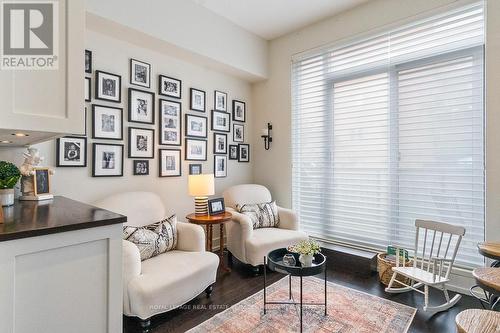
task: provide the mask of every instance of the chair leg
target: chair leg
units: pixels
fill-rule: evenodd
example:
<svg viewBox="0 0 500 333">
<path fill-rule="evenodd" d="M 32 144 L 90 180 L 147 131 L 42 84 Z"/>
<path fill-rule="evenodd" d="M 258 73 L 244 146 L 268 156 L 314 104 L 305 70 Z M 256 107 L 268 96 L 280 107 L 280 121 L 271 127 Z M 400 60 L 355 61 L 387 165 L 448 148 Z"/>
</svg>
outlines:
<svg viewBox="0 0 500 333">
<path fill-rule="evenodd" d="M 210 297 L 213 290 L 213 285 L 208 286 L 205 290 L 206 296 L 208 298 Z"/>
<path fill-rule="evenodd" d="M 148 333 L 150 331 L 150 327 L 151 323 L 150 319 L 145 319 L 140 321 L 140 325 L 142 332 L 143 333 Z"/>
<path fill-rule="evenodd" d="M 429 289 L 428 285 L 424 285 L 424 311 L 427 311 L 429 299 Z"/>
</svg>

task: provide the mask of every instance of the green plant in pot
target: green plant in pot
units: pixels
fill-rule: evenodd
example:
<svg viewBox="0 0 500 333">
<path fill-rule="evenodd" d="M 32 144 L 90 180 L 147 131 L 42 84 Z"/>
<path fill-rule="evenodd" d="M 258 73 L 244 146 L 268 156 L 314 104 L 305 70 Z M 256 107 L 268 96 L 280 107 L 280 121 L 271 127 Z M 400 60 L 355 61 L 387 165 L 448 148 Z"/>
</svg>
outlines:
<svg viewBox="0 0 500 333">
<path fill-rule="evenodd" d="M 304 267 L 308 267 L 312 266 L 313 258 L 314 260 L 314 255 L 321 252 L 320 244 L 312 240 L 304 240 L 290 247 L 289 246 L 288 251 L 300 254 L 299 260 Z"/>
<path fill-rule="evenodd" d="M 1 206 L 9 206 L 14 204 L 14 188 L 21 176 L 20 171 L 17 166 L 12 163 L 5 161 L 0 161 L 0 202 Z"/>
</svg>

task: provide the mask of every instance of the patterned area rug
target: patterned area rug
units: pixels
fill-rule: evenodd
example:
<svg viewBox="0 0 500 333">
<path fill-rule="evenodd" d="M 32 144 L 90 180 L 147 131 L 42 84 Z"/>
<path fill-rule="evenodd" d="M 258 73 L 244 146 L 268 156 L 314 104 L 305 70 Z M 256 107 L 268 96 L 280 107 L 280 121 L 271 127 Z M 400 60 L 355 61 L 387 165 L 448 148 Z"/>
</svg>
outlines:
<svg viewBox="0 0 500 333">
<path fill-rule="evenodd" d="M 393 333 L 406 333 L 416 312 L 415 308 L 397 303 L 332 283 L 328 281 L 328 315 L 324 317 L 324 306 L 304 306 L 303 325 L 303 332 L 372 333 L 376 332 Z M 263 291 L 260 291 L 190 330 L 189 333 L 221 332 L 225 333 L 256 332 L 300 332 L 300 327 L 298 312 L 298 306 L 290 305 L 267 305 L 267 315 L 263 315 Z M 322 303 L 324 298 L 324 280 L 313 277 L 306 277 L 304 281 L 303 302 Z M 267 287 L 267 297 L 269 301 L 288 301 L 288 276 Z M 294 300 L 299 300 L 299 278 L 292 278 L 292 293 Z"/>
</svg>

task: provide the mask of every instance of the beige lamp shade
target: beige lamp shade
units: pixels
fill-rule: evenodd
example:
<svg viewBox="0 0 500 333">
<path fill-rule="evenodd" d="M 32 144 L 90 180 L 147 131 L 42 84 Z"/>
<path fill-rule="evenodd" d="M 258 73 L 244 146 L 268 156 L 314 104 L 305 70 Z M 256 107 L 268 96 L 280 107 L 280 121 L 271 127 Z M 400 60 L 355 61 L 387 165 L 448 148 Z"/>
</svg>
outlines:
<svg viewBox="0 0 500 333">
<path fill-rule="evenodd" d="M 204 197 L 214 195 L 215 190 L 214 187 L 214 174 L 203 174 L 199 175 L 189 175 L 188 180 L 189 195 L 196 197 Z"/>
</svg>

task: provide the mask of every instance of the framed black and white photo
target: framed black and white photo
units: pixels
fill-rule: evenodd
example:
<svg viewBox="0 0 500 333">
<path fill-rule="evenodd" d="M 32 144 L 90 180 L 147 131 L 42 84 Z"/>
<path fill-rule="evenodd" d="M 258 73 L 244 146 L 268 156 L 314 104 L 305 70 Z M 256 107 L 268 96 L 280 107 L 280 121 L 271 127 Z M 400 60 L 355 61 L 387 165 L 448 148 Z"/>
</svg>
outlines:
<svg viewBox="0 0 500 333">
<path fill-rule="evenodd" d="M 149 160 L 133 160 L 133 175 L 149 175 Z"/>
<path fill-rule="evenodd" d="M 227 134 L 218 133 L 214 133 L 213 150 L 214 154 L 227 154 Z"/>
<path fill-rule="evenodd" d="M 229 145 L 229 160 L 237 160 L 238 158 L 238 145 Z"/>
<path fill-rule="evenodd" d="M 214 198 L 216 199 L 212 199 L 208 200 L 208 203 L 209 215 L 214 215 L 221 214 L 225 212 L 225 208 L 224 199 L 222 198 Z"/>
<path fill-rule="evenodd" d="M 233 112 L 233 121 L 236 121 L 245 122 L 246 116 L 246 106 L 245 102 L 237 100 L 233 100 L 232 102 Z"/>
<path fill-rule="evenodd" d="M 215 90 L 214 93 L 214 109 L 217 111 L 221 111 L 226 112 L 227 110 L 227 93 Z"/>
<path fill-rule="evenodd" d="M 154 124 L 154 93 L 147 91 L 140 90 L 132 88 L 128 88 L 128 106 L 129 122 L 143 123 L 148 124 Z"/>
<path fill-rule="evenodd" d="M 121 144 L 111 144 L 93 143 L 93 158 L 92 177 L 118 177 L 123 176 L 123 152 L 124 146 Z"/>
<path fill-rule="evenodd" d="M 92 107 L 92 138 L 97 139 L 123 140 L 123 110 L 122 108 L 99 105 L 94 104 Z"/>
<path fill-rule="evenodd" d="M 159 141 L 160 145 L 181 145 L 182 119 L 182 106 L 180 102 L 178 102 L 160 99 L 160 134 Z"/>
<path fill-rule="evenodd" d="M 189 164 L 189 174 L 192 175 L 197 175 L 202 174 L 202 164 Z"/>
<path fill-rule="evenodd" d="M 49 168 L 43 167 L 35 167 L 34 170 L 34 188 L 33 188 L 35 197 L 36 196 L 46 194 L 50 194 L 51 189 L 50 178 L 50 172 Z"/>
<path fill-rule="evenodd" d="M 181 176 L 182 171 L 181 170 L 181 150 L 169 149 L 160 149 L 159 169 L 159 177 L 170 177 Z"/>
<path fill-rule="evenodd" d="M 91 101 L 91 78 L 87 77 L 85 77 L 85 88 L 84 93 L 86 103 Z"/>
<path fill-rule="evenodd" d="M 95 73 L 95 93 L 94 98 L 107 101 L 121 103 L 121 76 L 119 75 L 97 70 Z"/>
<path fill-rule="evenodd" d="M 174 78 L 168 77 L 163 75 L 159 75 L 159 94 L 161 95 L 180 99 L 182 94 L 182 81 Z"/>
<path fill-rule="evenodd" d="M 249 162 L 250 158 L 250 151 L 249 144 L 238 144 L 238 161 L 241 162 Z"/>
<path fill-rule="evenodd" d="M 206 112 L 205 111 L 206 109 L 205 105 L 206 101 L 206 92 L 198 89 L 192 88 L 190 90 L 190 109 L 194 111 Z"/>
<path fill-rule="evenodd" d="M 92 73 L 92 51 L 88 50 L 85 50 L 85 73 Z"/>
<path fill-rule="evenodd" d="M 233 123 L 233 141 L 236 142 L 244 142 L 244 126 L 243 124 L 239 124 Z"/>
<path fill-rule="evenodd" d="M 129 127 L 128 136 L 129 143 L 128 158 L 154 158 L 154 129 L 148 129 L 132 127 Z"/>
<path fill-rule="evenodd" d="M 212 116 L 211 129 L 214 131 L 230 132 L 230 114 L 225 112 L 216 111 L 212 111 Z"/>
<path fill-rule="evenodd" d="M 150 88 L 151 84 L 151 65 L 147 63 L 134 59 L 130 59 L 130 84 Z"/>
<path fill-rule="evenodd" d="M 186 136 L 202 138 L 207 138 L 207 118 L 202 116 L 198 116 L 189 114 L 186 114 L 185 124 L 185 134 Z"/>
<path fill-rule="evenodd" d="M 58 138 L 56 142 L 56 167 L 86 167 L 87 163 L 86 159 L 87 143 L 87 139 L 83 137 L 79 137 L 65 136 L 67 137 Z"/>
<path fill-rule="evenodd" d="M 222 178 L 227 176 L 227 156 L 225 155 L 214 155 L 214 177 L 217 178 Z"/>
<path fill-rule="evenodd" d="M 206 161 L 207 159 L 207 142 L 206 140 L 194 139 L 186 138 L 185 147 L 185 160 L 192 161 Z"/>
</svg>

